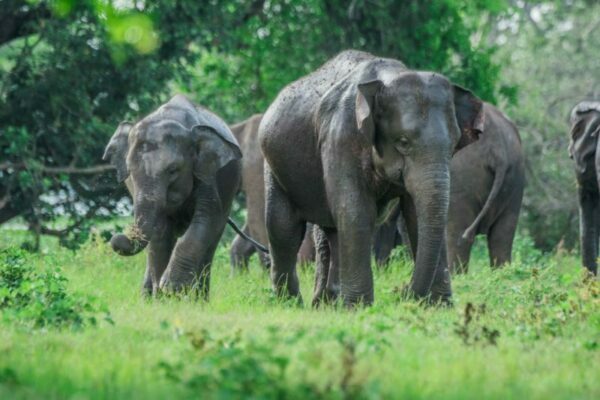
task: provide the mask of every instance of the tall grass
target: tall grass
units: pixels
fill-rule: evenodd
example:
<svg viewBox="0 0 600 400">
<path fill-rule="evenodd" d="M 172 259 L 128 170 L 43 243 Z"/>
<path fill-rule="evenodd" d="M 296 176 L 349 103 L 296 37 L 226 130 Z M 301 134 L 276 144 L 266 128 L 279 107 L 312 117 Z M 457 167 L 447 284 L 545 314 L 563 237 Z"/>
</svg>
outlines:
<svg viewBox="0 0 600 400">
<path fill-rule="evenodd" d="M 428 308 L 400 298 L 397 290 L 410 279 L 411 264 L 401 250 L 397 251 L 388 270 L 375 270 L 376 301 L 373 307 L 352 311 L 331 307 L 316 310 L 309 308 L 313 277 L 311 268 L 299 271 L 305 307 L 279 300 L 272 295 L 267 274 L 254 259 L 249 272 L 230 275 L 227 246 L 219 248 L 212 271 L 210 303 L 171 299 L 145 300 L 139 295 L 146 254 L 130 258 L 119 257 L 100 241 L 91 241 L 76 253 L 48 244 L 41 254 L 28 256 L 26 262 L 37 270 L 60 267 L 70 293 L 90 295 L 109 309 L 114 325 L 100 320 L 97 325 L 79 329 L 28 326 L 7 318 L 0 319 L 0 399 L 41 398 L 141 398 L 293 398 L 453 398 L 457 399 L 506 398 L 600 398 L 600 290 L 597 279 L 586 279 L 576 256 L 561 251 L 545 256 L 534 250 L 527 239 L 517 240 L 514 264 L 493 272 L 488 266 L 483 245 L 476 248 L 469 274 L 453 278 L 454 308 Z M 21 234 L 4 230 L 0 246 L 15 246 Z"/>
</svg>

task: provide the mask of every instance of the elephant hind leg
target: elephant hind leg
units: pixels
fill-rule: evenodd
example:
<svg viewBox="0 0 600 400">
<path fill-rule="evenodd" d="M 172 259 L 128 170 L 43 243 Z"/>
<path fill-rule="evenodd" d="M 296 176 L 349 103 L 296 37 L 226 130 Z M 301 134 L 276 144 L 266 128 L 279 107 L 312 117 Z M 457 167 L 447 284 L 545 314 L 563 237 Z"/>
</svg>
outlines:
<svg viewBox="0 0 600 400">
<path fill-rule="evenodd" d="M 457 238 L 453 237 L 448 240 L 452 240 L 456 239 L 456 243 L 455 243 L 448 247 L 448 257 L 450 264 L 450 270 L 454 273 L 458 274 L 467 273 L 468 271 L 469 264 L 471 252 L 474 241 L 473 239 L 467 239 Z"/>
<path fill-rule="evenodd" d="M 313 307 L 317 307 L 322 303 L 333 303 L 339 297 L 340 291 L 339 264 L 338 261 L 337 237 L 335 232 L 331 231 L 326 233 L 322 228 L 315 226 L 313 238 L 314 238 L 316 252 L 315 275 L 315 283 L 312 303 Z"/>
<path fill-rule="evenodd" d="M 250 258 L 256 251 L 255 247 L 249 242 L 237 234 L 235 238 L 232 243 L 230 253 L 230 260 L 232 271 L 233 272 L 237 270 L 247 270 L 248 264 Z M 249 230 L 247 224 L 246 223 L 241 230 L 249 236 Z"/>
<path fill-rule="evenodd" d="M 271 277 L 273 288 L 279 297 L 296 297 L 301 301 L 298 277 L 296 271 L 297 254 L 303 239 L 306 223 L 298 217 L 297 213 L 287 196 L 268 170 L 265 175 L 267 199 L 266 206 L 266 225 L 270 247 L 271 265 Z"/>
<path fill-rule="evenodd" d="M 507 263 L 511 263 L 513 241 L 515 237 L 519 213 L 512 210 L 506 210 L 494 223 L 488 232 L 487 239 L 491 268 L 497 268 Z"/>
</svg>

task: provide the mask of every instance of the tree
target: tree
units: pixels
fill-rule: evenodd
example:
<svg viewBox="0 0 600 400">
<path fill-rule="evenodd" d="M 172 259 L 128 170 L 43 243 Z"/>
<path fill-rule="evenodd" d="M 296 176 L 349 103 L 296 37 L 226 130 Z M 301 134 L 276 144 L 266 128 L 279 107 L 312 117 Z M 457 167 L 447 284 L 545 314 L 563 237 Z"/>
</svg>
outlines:
<svg viewBox="0 0 600 400">
<path fill-rule="evenodd" d="M 93 217 L 109 217 L 125 192 L 117 186 L 111 171 L 100 159 L 105 144 L 120 120 L 141 117 L 166 99 L 172 90 L 187 92 L 192 98 L 233 122 L 265 108 L 284 85 L 313 69 L 341 50 L 355 48 L 403 60 L 409 67 L 439 71 L 490 101 L 497 100 L 499 67 L 491 61 L 495 48 L 474 40 L 478 28 L 476 16 L 483 12 L 494 14 L 502 12 L 502 0 L 479 0 L 473 3 L 450 0 L 419 1 L 315 0 L 228 0 L 216 1 L 170 0 L 119 2 L 104 0 L 1 0 L 0 22 L 11 21 L 0 29 L 0 224 L 17 215 L 22 216 L 35 233 L 58 235 L 64 244 L 73 245 L 86 236 Z M 48 225 L 62 213 L 69 217 L 68 225 L 57 228 Z"/>
<path fill-rule="evenodd" d="M 576 186 L 573 164 L 567 153 L 569 125 L 567 120 L 574 105 L 583 100 L 600 99 L 600 57 L 596 54 L 600 44 L 600 5 L 597 1 L 575 0 L 548 0 L 544 1 L 515 1 L 507 14 L 490 24 L 503 29 L 495 29 L 490 40 L 502 44 L 497 56 L 498 62 L 511 67 L 504 68 L 501 77 L 503 83 L 515 85 L 519 89 L 514 105 L 507 104 L 505 109 L 520 129 L 526 156 L 528 186 L 525 192 L 523 211 L 521 221 L 521 230 L 533 237 L 536 246 L 545 250 L 550 250 L 560 243 L 571 249 L 576 243 L 578 235 L 578 216 Z"/>
</svg>

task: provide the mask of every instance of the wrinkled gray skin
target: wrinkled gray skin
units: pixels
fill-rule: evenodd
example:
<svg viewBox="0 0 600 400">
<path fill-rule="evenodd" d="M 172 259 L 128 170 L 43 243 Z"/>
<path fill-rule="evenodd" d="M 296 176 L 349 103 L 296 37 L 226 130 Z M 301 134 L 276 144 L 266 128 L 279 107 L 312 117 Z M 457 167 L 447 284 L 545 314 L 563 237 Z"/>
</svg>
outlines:
<svg viewBox="0 0 600 400">
<path fill-rule="evenodd" d="M 265 222 L 264 162 L 263 156 L 258 138 L 258 128 L 263 114 L 256 114 L 244 121 L 229 127 L 239 143 L 243 154 L 241 191 L 245 193 L 247 213 L 246 222 L 242 229 L 246 234 L 263 244 L 267 246 L 268 240 Z M 231 246 L 230 255 L 232 270 L 247 268 L 250 257 L 257 251 L 255 246 L 237 234 Z M 307 228 L 307 232 L 298 253 L 298 263 L 303 264 L 314 261 L 315 256 L 311 230 Z M 269 267 L 269 256 L 258 250 L 259 260 L 263 266 Z"/>
<path fill-rule="evenodd" d="M 193 289 L 207 299 L 209 290 L 210 264 L 228 218 L 233 198 L 239 185 L 241 170 L 241 152 L 234 136 L 222 120 L 207 110 L 196 106 L 183 96 L 177 94 L 171 100 L 137 123 L 121 123 L 106 148 L 104 159 L 109 159 L 116 168 L 119 182 L 125 181 L 133 197 L 136 237 L 130 238 L 122 234 L 115 234 L 111 240 L 112 247 L 119 254 L 128 256 L 133 255 L 148 247 L 147 266 L 142 290 L 146 294 L 156 293 L 159 289 L 169 292 Z"/>
<path fill-rule="evenodd" d="M 580 241 L 583 266 L 596 276 L 597 274 L 598 245 L 600 230 L 600 198 L 599 194 L 600 178 L 600 152 L 597 147 L 599 143 L 598 138 L 600 134 L 600 102 L 581 102 L 572 111 L 570 121 L 571 125 L 569 150 L 569 154 L 575 163 L 575 170 L 578 186 L 578 195 L 580 214 Z"/>
<path fill-rule="evenodd" d="M 339 292 L 346 306 L 373 303 L 373 279 L 370 265 L 371 243 L 378 215 L 385 211 L 392 200 L 400 198 L 403 213 L 412 242 L 416 245 L 415 269 L 407 292 L 417 298 L 433 301 L 451 301 L 450 277 L 445 258 L 445 233 L 450 183 L 449 162 L 454 151 L 476 140 L 482 126 L 482 102 L 468 91 L 453 85 L 444 77 L 435 73 L 412 71 L 396 60 L 379 58 L 359 51 L 347 51 L 338 55 L 316 71 L 284 88 L 264 115 L 259 130 L 260 141 L 267 163 L 265 170 L 266 192 L 266 221 L 271 253 L 271 278 L 277 294 L 301 298 L 295 266 L 295 256 L 302 240 L 306 220 L 319 226 L 331 249 L 332 264 L 340 267 L 331 274 L 339 274 Z"/>
<path fill-rule="evenodd" d="M 457 152 L 451 162 L 451 190 L 447 234 L 447 252 L 451 270 L 458 273 L 467 272 L 472 245 L 477 234 L 486 235 L 491 266 L 495 268 L 511 261 L 512 247 L 521 207 L 525 182 L 525 168 L 521 141 L 517 128 L 507 117 L 492 105 L 484 103 L 485 120 L 483 134 L 477 142 Z"/>
</svg>

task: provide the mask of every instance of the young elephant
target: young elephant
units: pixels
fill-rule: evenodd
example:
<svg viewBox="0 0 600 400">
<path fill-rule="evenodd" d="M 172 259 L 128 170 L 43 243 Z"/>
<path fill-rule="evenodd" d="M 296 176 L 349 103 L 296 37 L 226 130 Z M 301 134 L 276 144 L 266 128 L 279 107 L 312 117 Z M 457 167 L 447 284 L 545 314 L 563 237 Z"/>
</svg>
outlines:
<svg viewBox="0 0 600 400">
<path fill-rule="evenodd" d="M 132 237 L 121 234 L 114 235 L 111 240 L 112 247 L 119 254 L 129 256 L 149 247 L 143 290 L 145 294 L 156 293 L 158 288 L 169 291 L 177 291 L 193 287 L 206 298 L 209 291 L 210 266 L 214 253 L 227 221 L 233 198 L 239 185 L 241 170 L 240 162 L 241 152 L 238 143 L 225 123 L 217 116 L 205 109 L 197 107 L 184 96 L 176 95 L 171 100 L 137 123 L 121 123 L 108 144 L 103 159 L 109 159 L 116 168 L 119 182 L 125 181 L 133 197 L 135 222 Z"/>
<path fill-rule="evenodd" d="M 264 159 L 258 139 L 258 128 L 263 114 L 256 114 L 246 120 L 229 127 L 240 145 L 244 157 L 242 161 L 242 175 L 241 190 L 245 193 L 247 212 L 246 222 L 242 231 L 265 245 L 268 241 L 265 222 L 264 164 Z M 237 234 L 230 249 L 230 257 L 232 269 L 247 268 L 249 259 L 256 251 L 256 247 L 251 243 Z M 299 263 L 304 264 L 314 260 L 314 246 L 310 229 L 308 229 L 298 254 Z M 269 264 L 268 256 L 262 252 L 258 252 L 260 263 L 267 268 Z"/>
<path fill-rule="evenodd" d="M 490 261 L 493 268 L 511 261 L 512 246 L 522 202 L 525 179 L 524 160 L 520 136 L 517 129 L 509 119 L 492 105 L 485 103 L 483 108 L 485 117 L 483 134 L 480 140 L 456 153 L 451 161 L 451 191 L 447 233 L 448 241 L 447 245 L 448 259 L 452 270 L 459 273 L 467 272 L 471 249 L 476 234 L 483 234 L 487 236 Z"/>
<path fill-rule="evenodd" d="M 600 133 L 600 102 L 591 102 L 587 101 L 579 103 L 572 111 L 570 119 L 571 125 L 569 152 L 570 156 L 575 162 L 575 170 L 578 186 L 578 193 L 580 213 L 580 236 L 582 259 L 583 266 L 596 276 L 597 274 L 598 245 L 600 230 L 600 197 L 599 193 L 600 169 L 600 153 L 597 148 L 599 142 L 598 137 Z"/>
<path fill-rule="evenodd" d="M 319 225 L 327 238 L 336 264 L 340 266 L 340 292 L 345 305 L 370 304 L 373 300 L 373 281 L 371 267 L 371 243 L 378 214 L 394 199 L 401 198 L 402 210 L 412 242 L 416 245 L 416 264 L 408 292 L 418 298 L 428 298 L 432 301 L 451 301 L 450 279 L 445 259 L 445 233 L 450 183 L 449 163 L 453 152 L 476 140 L 483 123 L 482 102 L 469 92 L 452 84 L 444 77 L 436 73 L 412 71 L 396 60 L 380 58 L 364 52 L 347 51 L 338 55 L 316 71 L 284 88 L 264 115 L 258 132 L 266 162 L 266 222 L 271 252 L 271 278 L 277 294 L 301 297 L 295 266 L 295 255 L 302 240 L 306 220 Z"/>
</svg>

